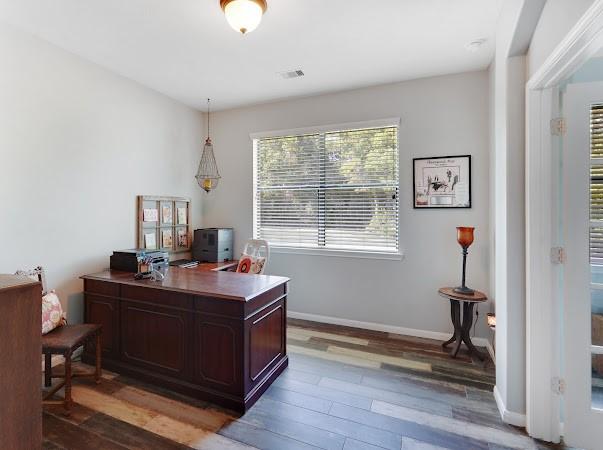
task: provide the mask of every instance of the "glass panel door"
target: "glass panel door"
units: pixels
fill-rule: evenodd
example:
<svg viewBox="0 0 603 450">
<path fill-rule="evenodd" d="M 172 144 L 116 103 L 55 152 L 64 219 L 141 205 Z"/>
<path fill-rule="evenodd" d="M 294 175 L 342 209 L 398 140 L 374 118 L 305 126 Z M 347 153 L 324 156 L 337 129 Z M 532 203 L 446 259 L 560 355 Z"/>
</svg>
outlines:
<svg viewBox="0 0 603 450">
<path fill-rule="evenodd" d="M 567 133 L 563 143 L 563 235 L 566 253 L 566 260 L 563 267 L 564 337 L 564 373 L 566 384 L 564 400 L 565 443 L 574 446 L 589 449 L 601 448 L 600 444 L 603 440 L 603 105 L 603 83 L 598 83 L 568 84 L 563 101 L 567 125 Z"/>
<path fill-rule="evenodd" d="M 592 408 L 603 409 L 603 103 L 592 103 L 590 107 L 590 128 L 589 132 L 590 156 L 590 245 L 591 280 L 591 367 L 592 371 L 591 388 L 591 398 Z"/>
</svg>

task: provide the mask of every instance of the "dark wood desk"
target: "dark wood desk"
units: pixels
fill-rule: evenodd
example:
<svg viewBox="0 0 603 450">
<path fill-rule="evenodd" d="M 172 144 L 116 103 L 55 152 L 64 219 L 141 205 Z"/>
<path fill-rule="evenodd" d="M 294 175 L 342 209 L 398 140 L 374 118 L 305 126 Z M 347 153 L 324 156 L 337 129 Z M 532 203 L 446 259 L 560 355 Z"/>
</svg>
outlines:
<svg viewBox="0 0 603 450">
<path fill-rule="evenodd" d="M 261 395 L 288 364 L 286 352 L 286 299 L 288 278 L 274 276 L 242 274 L 225 271 L 215 271 L 203 264 L 194 268 L 170 267 L 164 281 L 135 280 L 132 273 L 109 271 L 84 276 L 85 322 L 102 324 L 103 367 L 192 396 L 213 402 L 244 413 Z M 91 362 L 93 356 L 85 352 L 84 361 Z"/>
</svg>

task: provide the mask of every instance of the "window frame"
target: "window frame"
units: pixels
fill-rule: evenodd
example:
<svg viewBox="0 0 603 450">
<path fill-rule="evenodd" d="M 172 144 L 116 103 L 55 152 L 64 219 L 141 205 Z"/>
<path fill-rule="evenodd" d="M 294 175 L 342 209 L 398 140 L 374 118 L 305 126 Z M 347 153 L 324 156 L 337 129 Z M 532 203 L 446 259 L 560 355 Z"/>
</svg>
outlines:
<svg viewBox="0 0 603 450">
<path fill-rule="evenodd" d="M 383 251 L 345 250 L 338 249 L 286 246 L 275 244 L 270 245 L 271 252 L 285 254 L 314 255 L 332 257 L 340 257 L 363 258 L 387 260 L 402 260 L 404 256 L 400 240 L 400 204 L 400 153 L 400 125 L 401 121 L 399 117 L 389 118 L 365 121 L 288 129 L 250 133 L 249 137 L 252 143 L 253 154 L 252 156 L 253 164 L 252 183 L 253 195 L 252 199 L 253 221 L 252 229 L 254 238 L 258 236 L 257 197 L 257 147 L 256 142 L 260 139 L 309 134 L 319 134 L 331 132 L 346 131 L 363 129 L 393 127 L 397 127 L 398 171 L 398 221 L 397 225 L 398 243 L 398 250 L 389 252 Z"/>
</svg>

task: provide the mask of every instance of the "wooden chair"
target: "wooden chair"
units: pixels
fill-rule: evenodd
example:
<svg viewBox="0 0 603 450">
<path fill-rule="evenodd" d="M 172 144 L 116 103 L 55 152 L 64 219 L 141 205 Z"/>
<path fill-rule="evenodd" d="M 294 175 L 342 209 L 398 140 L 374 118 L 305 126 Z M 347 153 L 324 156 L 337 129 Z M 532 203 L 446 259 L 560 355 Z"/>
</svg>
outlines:
<svg viewBox="0 0 603 450">
<path fill-rule="evenodd" d="M 94 377 L 96 384 L 100 383 L 102 373 L 101 362 L 101 338 L 102 326 L 94 324 L 78 324 L 74 325 L 63 325 L 42 336 L 42 352 L 45 358 L 44 378 L 46 387 L 51 387 L 53 378 L 60 378 L 64 380 L 52 388 L 43 397 L 43 404 L 62 404 L 65 409 L 65 414 L 69 415 L 73 404 L 71 392 L 72 379 L 76 377 Z M 72 372 L 72 355 L 79 348 L 86 345 L 95 345 L 96 355 L 96 366 L 94 371 Z M 43 295 L 47 294 L 45 275 L 42 267 L 38 267 L 30 271 L 18 271 L 17 274 L 35 277 L 42 283 Z M 60 355 L 64 357 L 64 374 L 52 374 L 52 355 Z M 65 388 L 64 400 L 49 400 L 55 393 L 63 387 Z"/>
<path fill-rule="evenodd" d="M 96 384 L 100 383 L 102 373 L 101 364 L 101 325 L 93 324 L 78 324 L 61 326 L 42 336 L 42 352 L 45 357 L 45 386 L 50 387 L 52 383 L 52 378 L 60 378 L 64 380 L 55 386 L 44 395 L 43 404 L 62 404 L 65 409 L 65 414 L 69 415 L 73 403 L 71 393 L 72 379 L 76 377 L 94 377 Z M 72 356 L 75 350 L 88 344 L 93 344 L 96 348 L 96 364 L 95 371 L 90 371 L 72 372 Z M 62 355 L 65 360 L 63 374 L 52 374 L 52 355 Z M 64 400 L 48 400 L 64 386 Z"/>
</svg>

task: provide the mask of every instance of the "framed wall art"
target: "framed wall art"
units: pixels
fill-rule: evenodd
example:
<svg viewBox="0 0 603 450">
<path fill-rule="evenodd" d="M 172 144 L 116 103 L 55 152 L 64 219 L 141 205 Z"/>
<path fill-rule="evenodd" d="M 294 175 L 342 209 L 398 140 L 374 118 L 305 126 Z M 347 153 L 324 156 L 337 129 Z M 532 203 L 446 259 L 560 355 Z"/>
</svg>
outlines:
<svg viewBox="0 0 603 450">
<path fill-rule="evenodd" d="M 419 209 L 446 208 L 471 208 L 471 155 L 461 155 L 459 156 L 449 156 L 413 159 L 413 196 L 414 208 Z"/>
<path fill-rule="evenodd" d="M 138 196 L 138 233 L 137 244 L 138 248 L 153 250 L 164 250 L 172 253 L 189 251 L 191 246 L 191 204 L 189 198 L 177 197 L 149 196 Z"/>
</svg>

